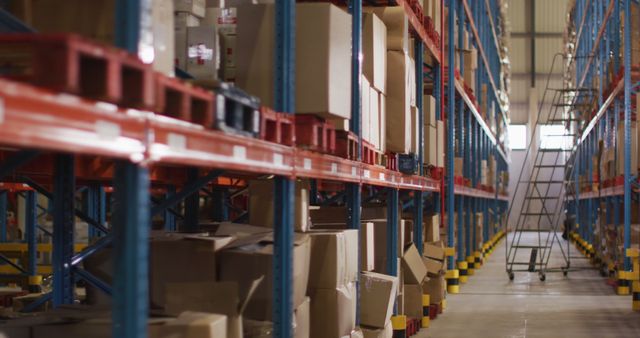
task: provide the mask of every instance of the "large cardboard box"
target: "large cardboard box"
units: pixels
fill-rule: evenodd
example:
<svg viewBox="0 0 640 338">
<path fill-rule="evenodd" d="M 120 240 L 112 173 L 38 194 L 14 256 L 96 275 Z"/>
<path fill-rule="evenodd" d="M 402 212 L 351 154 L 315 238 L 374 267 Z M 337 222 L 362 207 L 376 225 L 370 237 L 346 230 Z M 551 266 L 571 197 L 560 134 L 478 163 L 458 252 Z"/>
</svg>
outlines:
<svg viewBox="0 0 640 338">
<path fill-rule="evenodd" d="M 179 283 L 170 283 L 166 285 L 165 291 L 166 305 L 165 310 L 168 315 L 176 315 L 186 311 L 197 311 L 224 314 L 227 318 L 226 322 L 228 337 L 233 338 L 243 338 L 243 314 L 254 293 L 263 280 L 263 276 L 252 281 L 249 288 L 246 293 L 242 293 L 237 282 L 201 282 Z"/>
<path fill-rule="evenodd" d="M 245 294 L 250 288 L 253 281 L 261 276 L 265 276 L 264 282 L 256 289 L 252 300 L 247 306 L 245 312 L 247 317 L 258 320 L 271 320 L 272 316 L 273 298 L 273 242 L 269 240 L 259 242 L 229 250 L 224 250 L 219 253 L 219 269 L 221 281 L 234 281 L 239 283 L 241 294 Z M 296 234 L 294 243 L 293 254 L 293 305 L 297 306 L 303 302 L 306 295 L 307 285 L 309 278 L 311 242 L 309 236 L 301 234 Z"/>
<path fill-rule="evenodd" d="M 311 239 L 311 254 L 309 272 L 309 290 L 319 288 L 330 289 L 334 289 L 356 280 L 358 271 L 358 237 L 359 235 L 357 230 L 344 230 L 340 231 L 315 231 L 309 232 Z"/>
<path fill-rule="evenodd" d="M 440 241 L 436 242 L 428 243 L 424 243 L 424 251 L 423 256 L 431 258 L 436 260 L 443 261 L 446 257 L 443 243 Z"/>
<path fill-rule="evenodd" d="M 361 252 L 360 257 L 361 267 L 361 271 L 370 271 L 374 270 L 375 266 L 375 233 L 374 224 L 371 222 L 363 222 L 360 229 L 361 233 L 360 236 Z"/>
<path fill-rule="evenodd" d="M 436 110 L 437 112 L 436 101 L 433 95 L 423 95 L 423 102 L 424 120 L 424 124 L 431 126 L 435 128 L 436 124 Z"/>
<path fill-rule="evenodd" d="M 364 141 L 371 143 L 371 130 L 370 126 L 371 122 L 370 97 L 371 89 L 369 81 L 363 76 L 361 79 L 361 136 Z"/>
<path fill-rule="evenodd" d="M 430 298 L 430 304 L 437 304 L 441 302 L 445 297 L 446 281 L 444 275 L 440 273 L 440 275 L 430 278 L 426 281 L 422 283 L 423 291 L 425 294 L 429 294 Z"/>
<path fill-rule="evenodd" d="M 403 273 L 405 284 L 421 284 L 427 274 L 427 270 L 417 249 L 412 243 L 405 251 L 402 259 L 402 263 Z"/>
<path fill-rule="evenodd" d="M 392 338 L 393 336 L 393 329 L 391 323 L 392 322 L 388 322 L 383 329 L 375 328 L 361 327 L 361 329 L 363 333 L 363 337 L 366 338 Z"/>
<path fill-rule="evenodd" d="M 394 304 L 394 300 L 397 294 L 398 282 L 397 277 L 371 272 L 363 272 L 360 276 L 360 324 L 366 326 L 377 328 L 384 328 L 389 321 L 392 314 Z"/>
<path fill-rule="evenodd" d="M 309 215 L 310 219 L 314 226 L 317 224 L 329 224 L 333 223 L 338 224 L 345 224 L 345 220 L 347 219 L 347 209 L 342 206 L 309 206 Z"/>
<path fill-rule="evenodd" d="M 310 290 L 309 295 L 311 299 L 311 324 L 310 337 L 315 338 L 340 337 L 349 336 L 355 325 L 355 320 L 357 301 L 356 287 L 354 283 L 349 283 L 336 289 L 316 289 Z"/>
<path fill-rule="evenodd" d="M 617 175 L 624 175 L 624 155 L 625 157 L 624 148 L 624 122 L 620 122 L 617 127 L 616 141 L 617 157 L 616 167 Z M 636 126 L 637 122 L 633 121 L 631 124 L 630 132 L 631 140 L 630 158 L 631 164 L 631 175 L 636 175 L 638 171 L 638 132 Z"/>
<path fill-rule="evenodd" d="M 370 220 L 374 225 L 374 235 L 375 271 L 381 273 L 387 273 L 387 264 L 388 258 L 386 253 L 388 233 L 386 217 L 384 220 Z M 404 233 L 404 220 L 400 220 L 398 228 L 398 257 L 402 257 L 404 253 L 404 248 L 403 244 L 405 236 Z"/>
<path fill-rule="evenodd" d="M 249 223 L 256 226 L 260 226 L 273 227 L 274 217 L 274 209 L 273 202 L 275 198 L 274 180 L 253 180 L 249 182 Z M 309 230 L 309 183 L 305 180 L 297 180 L 295 185 L 294 222 L 294 229 L 299 232 L 304 232 Z"/>
<path fill-rule="evenodd" d="M 370 131 L 370 142 L 375 148 L 379 150 L 383 149 L 381 143 L 385 143 L 385 135 L 381 134 L 380 117 L 381 119 L 380 102 L 380 94 L 375 88 L 371 88 L 370 95 L 370 121 L 369 125 Z"/>
<path fill-rule="evenodd" d="M 411 318 L 422 319 L 423 310 L 422 301 L 423 289 L 421 284 L 405 284 L 403 288 L 404 296 L 404 313 L 407 317 Z"/>
<path fill-rule="evenodd" d="M 427 275 L 430 277 L 436 277 L 440 275 L 443 271 L 444 269 L 444 261 L 442 261 L 434 259 L 427 257 L 422 257 L 423 262 L 425 267 L 427 271 Z"/>
<path fill-rule="evenodd" d="M 363 12 L 375 13 L 383 22 L 386 27 L 387 33 L 387 50 L 393 50 L 408 53 L 410 41 L 409 36 L 409 22 L 404 10 L 400 5 L 396 7 L 365 7 Z"/>
<path fill-rule="evenodd" d="M 312 113 L 327 117 L 350 118 L 351 77 L 351 16 L 337 6 L 325 3 L 301 3 L 296 5 L 296 80 L 296 113 Z M 238 86 L 261 99 L 263 105 L 273 106 L 274 59 L 274 20 L 275 16 L 274 5 L 244 5 L 238 7 L 236 74 Z"/>
<path fill-rule="evenodd" d="M 305 299 L 294 311 L 294 338 L 309 338 L 310 336 L 311 323 L 310 312 L 311 301 L 309 297 L 305 297 Z"/>
<path fill-rule="evenodd" d="M 411 137 L 412 133 L 411 122 L 411 88 L 415 86 L 410 83 L 415 83 L 415 77 L 411 76 L 414 72 L 411 69 L 412 65 L 410 57 L 406 53 L 395 51 L 389 51 L 387 55 L 387 69 L 392 71 L 388 72 L 387 77 L 388 85 L 386 99 L 386 146 L 389 151 L 400 153 L 408 153 L 411 148 Z"/>
<path fill-rule="evenodd" d="M 200 19 L 192 14 L 187 12 L 176 12 L 174 16 L 174 36 L 175 40 L 174 55 L 175 60 L 174 64 L 181 69 L 186 70 L 188 46 L 187 41 L 187 31 L 188 27 L 196 27 L 200 25 Z"/>
<path fill-rule="evenodd" d="M 371 87 L 382 93 L 386 93 L 386 89 L 387 65 L 386 61 L 387 39 L 387 30 L 385 25 L 379 17 L 373 13 L 363 13 L 362 50 L 363 56 L 362 69 L 363 73 L 371 83 Z"/>
<path fill-rule="evenodd" d="M 215 27 L 187 27 L 187 54 L 186 71 L 196 79 L 201 80 L 217 80 L 218 70 L 220 66 L 220 48 L 218 38 L 218 34 Z"/>
<path fill-rule="evenodd" d="M 410 152 L 416 154 L 418 153 L 420 145 L 419 135 L 419 131 L 418 129 L 420 124 L 419 121 L 419 110 L 415 107 L 411 107 L 411 147 Z"/>
<path fill-rule="evenodd" d="M 387 114 L 386 99 L 386 94 L 379 94 L 379 118 L 380 142 L 380 146 L 379 150 L 385 153 L 387 149 L 386 144 L 386 133 L 387 127 L 386 118 Z"/>
<path fill-rule="evenodd" d="M 426 236 L 425 240 L 428 242 L 433 242 L 441 240 L 439 235 L 440 231 L 440 217 L 439 213 L 434 215 L 426 217 L 425 230 Z"/>
</svg>

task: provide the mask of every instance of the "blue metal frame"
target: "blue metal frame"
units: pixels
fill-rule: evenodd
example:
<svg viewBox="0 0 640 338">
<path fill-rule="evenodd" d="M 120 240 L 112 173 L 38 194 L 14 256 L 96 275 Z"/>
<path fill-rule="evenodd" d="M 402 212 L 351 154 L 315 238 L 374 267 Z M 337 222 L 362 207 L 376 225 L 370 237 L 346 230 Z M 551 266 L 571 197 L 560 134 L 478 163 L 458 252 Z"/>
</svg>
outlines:
<svg viewBox="0 0 640 338">
<path fill-rule="evenodd" d="M 25 209 L 26 213 L 25 218 L 25 238 L 27 242 L 28 254 L 27 272 L 29 276 L 36 276 L 37 272 L 37 242 L 36 244 L 37 236 L 37 197 L 35 191 L 25 191 Z"/>
<path fill-rule="evenodd" d="M 7 200 L 8 194 L 7 190 L 0 190 L 0 243 L 6 242 L 7 240 Z"/>
<path fill-rule="evenodd" d="M 447 146 L 446 150 L 447 154 L 446 159 L 446 207 L 445 209 L 448 214 L 447 221 L 447 239 L 449 247 L 454 247 L 455 243 L 454 232 L 454 220 L 453 213 L 455 204 L 454 185 L 454 147 L 455 141 L 454 136 L 454 124 L 456 120 L 455 113 L 455 73 L 454 67 L 448 67 L 448 100 L 447 105 L 448 109 L 447 116 Z M 456 5 L 457 0 L 448 0 L 449 5 L 448 20 L 449 25 L 448 30 L 454 32 Z M 455 56 L 454 34 L 448 34 L 448 51 L 447 56 L 449 65 L 455 65 L 454 55 Z M 448 269 L 451 270 L 455 269 L 454 257 L 450 257 L 448 261 Z M 460 248 L 458 248 L 458 256 L 460 253 Z"/>
<path fill-rule="evenodd" d="M 398 213 L 399 197 L 399 190 L 394 188 L 387 188 L 387 233 L 386 254 L 387 258 L 386 271 L 388 275 L 397 276 L 398 272 L 398 250 L 401 250 L 398 247 L 399 217 Z M 397 304 L 394 304 L 394 314 L 398 314 Z"/>
<path fill-rule="evenodd" d="M 53 231 L 53 251 L 52 255 L 53 283 L 53 304 L 55 307 L 66 304 L 73 304 L 74 300 L 74 282 L 71 269 L 71 260 L 74 254 L 74 250 L 75 204 L 75 163 L 73 155 L 57 155 L 55 160 L 54 177 L 54 187 L 53 200 L 54 204 Z"/>
</svg>

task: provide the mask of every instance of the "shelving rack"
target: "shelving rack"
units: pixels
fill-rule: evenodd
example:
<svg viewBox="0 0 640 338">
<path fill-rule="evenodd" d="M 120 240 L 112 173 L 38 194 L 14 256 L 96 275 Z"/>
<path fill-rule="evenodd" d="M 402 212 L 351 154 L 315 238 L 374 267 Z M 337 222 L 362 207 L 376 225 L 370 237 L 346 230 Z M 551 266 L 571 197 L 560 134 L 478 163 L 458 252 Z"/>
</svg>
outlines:
<svg viewBox="0 0 640 338">
<path fill-rule="evenodd" d="M 581 251 L 593 259 L 594 263 L 600 265 L 604 273 L 617 271 L 617 292 L 624 295 L 630 292 L 632 267 L 630 258 L 626 256 L 631 244 L 631 210 L 637 198 L 637 176 L 633 172 L 638 168 L 631 168 L 632 139 L 630 134 L 636 113 L 632 111 L 632 95 L 637 94 L 638 69 L 631 61 L 631 6 L 638 6 L 629 0 L 617 1 L 590 1 L 578 0 L 570 11 L 571 16 L 567 33 L 576 35 L 574 39 L 566 41 L 576 46 L 567 50 L 568 61 L 567 76 L 571 79 L 568 86 L 576 89 L 571 93 L 573 106 L 567 110 L 581 121 L 566 127 L 577 130 L 577 136 L 571 155 L 571 160 L 574 166 L 569 186 L 576 193 L 567 203 L 568 217 L 575 217 L 577 228 L 572 236 Z M 598 141 L 603 139 L 604 147 L 615 152 L 615 166 L 622 161 L 624 169 L 614 177 L 604 178 L 596 177 L 598 171 L 591 159 L 599 153 Z M 617 248 L 606 248 L 625 258 L 621 265 L 605 260 L 602 242 L 604 233 L 602 223 L 614 225 L 617 233 L 621 228 L 624 234 L 623 251 L 619 253 Z M 623 124 L 623 136 L 616 131 L 619 122 Z M 606 214 L 599 216 L 598 212 L 606 210 Z M 586 181 L 581 182 L 579 178 L 587 176 Z M 621 145 L 624 156 L 619 155 Z M 615 141 L 623 139 L 623 145 Z M 625 29 L 620 29 L 622 23 Z"/>
<path fill-rule="evenodd" d="M 498 174 L 508 169 L 508 157 L 500 142 L 503 136 L 494 134 L 478 112 L 477 104 L 465 89 L 457 70 L 451 66 L 445 74 L 442 34 L 439 44 L 431 38 L 407 1 L 396 0 L 394 4 L 403 7 L 416 34 L 415 45 L 418 108 L 422 110 L 424 89 L 423 52 L 440 64 L 432 68 L 438 119 L 447 121 L 446 175 L 439 181 L 421 175 L 407 175 L 372 165 L 306 150 L 204 129 L 195 125 L 145 112 L 108 105 L 7 80 L 0 80 L 1 125 L 0 144 L 4 147 L 0 164 L 0 180 L 23 182 L 52 201 L 53 227 L 53 289 L 31 305 L 31 309 L 51 299 L 54 306 L 73 303 L 75 281 L 80 278 L 113 296 L 113 335 L 126 338 L 145 337 L 148 312 L 148 242 L 151 220 L 154 215 L 165 214 L 165 230 L 175 230 L 176 212 L 173 207 L 185 201 L 184 229 L 197 230 L 198 192 L 220 176 L 275 174 L 274 229 L 274 337 L 291 337 L 292 300 L 293 200 L 293 179 L 300 177 L 347 183 L 346 198 L 349 228 L 359 229 L 363 185 L 386 188 L 388 219 L 387 254 L 396 256 L 397 245 L 400 192 L 409 192 L 413 202 L 405 203 L 413 211 L 415 243 L 422 251 L 422 219 L 426 194 L 433 194 L 433 210 L 442 214 L 465 210 L 484 213 L 483 242 L 488 243 L 502 233 L 501 215 L 506 211 L 507 197 L 498 194 Z M 477 1 L 471 7 L 466 0 L 449 0 L 449 31 L 453 32 L 457 14 L 459 28 L 467 26 L 473 34 L 472 42 L 479 50 L 482 59 L 477 84 L 491 84 L 491 99 L 500 110 L 495 123 L 505 126 L 509 119 L 499 97 L 496 80 L 500 71 L 500 54 L 495 27 L 497 0 Z M 276 1 L 275 109 L 281 112 L 294 113 L 295 1 Z M 116 9 L 118 24 L 116 45 L 137 54 L 145 26 L 148 2 L 119 0 Z M 495 155 L 497 163 L 494 190 L 477 189 L 481 173 L 466 160 L 464 172 L 473 186 L 453 184 L 454 134 L 463 140 L 459 148 L 468 159 L 484 159 Z M 349 4 L 353 27 L 352 108 L 351 131 L 360 135 L 360 59 L 362 24 L 362 0 L 353 0 Z M 110 286 L 78 266 L 87 257 L 110 244 L 114 249 L 114 282 Z M 459 217 L 457 233 L 467 239 L 458 241 L 458 260 L 463 261 L 481 249 L 470 237 L 475 234 L 475 220 Z M 89 224 L 98 240 L 80 251 L 74 249 L 74 226 L 76 215 Z M 87 213 L 76 208 L 75 193 L 79 186 L 89 186 Z M 33 219 L 29 224 L 29 247 L 34 257 L 36 225 Z M 33 267 L 34 258 L 30 258 L 29 268 L 20 273 L 37 280 L 37 272 Z M 388 259 L 387 273 L 395 275 L 398 268 L 396 259 Z M 450 33 L 448 63 L 453 66 L 454 41 Z M 161 187 L 165 198 L 149 197 L 154 187 Z M 447 234 L 455 234 L 453 217 L 447 217 Z M 420 143 L 424 142 L 422 114 L 418 115 Z M 106 226 L 107 209 L 111 210 L 110 226 Z M 453 256 L 448 263 L 448 270 L 455 270 Z M 448 246 L 453 248 L 455 238 L 448 235 Z M 7 194 L 0 192 L 0 208 Z M 423 146 L 419 146 L 418 158 L 422 161 Z M 115 202 L 106 202 L 106 190 Z M 38 203 L 29 203 L 31 214 Z M 445 0 L 440 15 L 444 16 Z"/>
</svg>

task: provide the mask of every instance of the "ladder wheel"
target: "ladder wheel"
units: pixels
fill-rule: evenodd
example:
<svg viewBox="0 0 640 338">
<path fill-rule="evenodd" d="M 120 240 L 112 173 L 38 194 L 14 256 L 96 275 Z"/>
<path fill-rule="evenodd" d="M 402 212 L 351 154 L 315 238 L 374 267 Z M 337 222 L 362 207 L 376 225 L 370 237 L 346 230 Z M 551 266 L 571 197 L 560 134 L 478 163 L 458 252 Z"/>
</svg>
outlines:
<svg viewBox="0 0 640 338">
<path fill-rule="evenodd" d="M 544 281 L 543 282 L 546 280 L 546 276 L 543 272 L 539 277 L 540 281 Z"/>
<path fill-rule="evenodd" d="M 512 272 L 508 272 L 508 276 L 510 281 L 513 281 L 514 279 L 514 273 Z"/>
</svg>

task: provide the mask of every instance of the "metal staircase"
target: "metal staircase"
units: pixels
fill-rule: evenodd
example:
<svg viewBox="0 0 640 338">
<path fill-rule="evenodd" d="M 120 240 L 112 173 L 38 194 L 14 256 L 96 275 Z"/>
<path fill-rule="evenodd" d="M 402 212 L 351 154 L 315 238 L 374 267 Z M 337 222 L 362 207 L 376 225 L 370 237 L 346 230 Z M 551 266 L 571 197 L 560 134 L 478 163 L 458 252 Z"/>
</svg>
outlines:
<svg viewBox="0 0 640 338">
<path fill-rule="evenodd" d="M 519 212 L 510 239 L 507 235 L 506 271 L 510 280 L 514 279 L 514 272 L 537 272 L 541 281 L 545 281 L 547 272 L 562 272 L 565 276 L 570 268 L 569 241 L 563 242 L 561 238 L 563 229 L 561 225 L 564 221 L 565 205 L 573 193 L 571 177 L 573 166 L 573 157 L 569 156 L 576 139 L 577 127 L 572 123 L 578 120 L 575 105 L 570 104 L 576 91 L 568 88 L 555 89 L 548 86 L 557 59 L 562 60 L 562 54 L 555 54 L 543 96 L 538 108 L 537 118 L 531 133 L 530 140 L 509 209 L 507 218 L 509 221 L 512 212 Z M 537 134 L 539 126 L 565 126 L 559 134 L 548 135 L 538 142 Z M 519 210 L 513 209 L 518 192 L 524 190 L 524 196 Z M 562 255 L 557 255 L 551 260 L 552 253 L 556 246 Z M 553 94 L 551 105 L 546 103 L 544 99 Z M 562 140 L 559 144 L 549 144 L 554 138 Z M 550 261 L 555 265 L 550 267 Z M 527 171 L 529 177 L 525 178 Z"/>
</svg>

